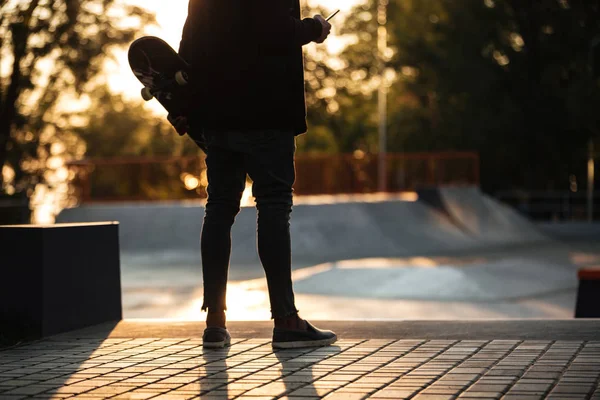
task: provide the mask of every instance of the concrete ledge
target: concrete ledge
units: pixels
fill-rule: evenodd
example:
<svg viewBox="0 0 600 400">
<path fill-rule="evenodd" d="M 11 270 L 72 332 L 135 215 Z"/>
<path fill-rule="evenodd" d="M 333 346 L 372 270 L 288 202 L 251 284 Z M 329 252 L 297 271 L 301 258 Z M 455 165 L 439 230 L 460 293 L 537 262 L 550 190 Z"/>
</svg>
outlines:
<svg viewBox="0 0 600 400">
<path fill-rule="evenodd" d="M 475 320 L 453 321 L 310 321 L 320 328 L 334 330 L 341 339 L 407 339 L 440 340 L 448 339 L 457 340 L 494 340 L 498 339 L 513 340 L 565 340 L 596 341 L 600 340 L 600 319 L 591 319 L 579 320 Z M 105 337 L 112 338 L 201 338 L 205 325 L 203 321 L 191 322 L 183 322 L 159 320 L 126 320 L 116 324 L 105 324 L 69 333 L 65 336 L 81 338 Z M 271 321 L 236 321 L 228 323 L 228 328 L 234 338 L 271 338 L 273 325 Z"/>
<path fill-rule="evenodd" d="M 122 319 L 119 254 L 118 222 L 90 224 L 63 224 L 43 226 L 27 225 L 0 226 L 0 242 L 2 246 L 2 264 L 0 268 L 0 334 L 5 340 L 38 338 L 110 321 Z"/>
</svg>

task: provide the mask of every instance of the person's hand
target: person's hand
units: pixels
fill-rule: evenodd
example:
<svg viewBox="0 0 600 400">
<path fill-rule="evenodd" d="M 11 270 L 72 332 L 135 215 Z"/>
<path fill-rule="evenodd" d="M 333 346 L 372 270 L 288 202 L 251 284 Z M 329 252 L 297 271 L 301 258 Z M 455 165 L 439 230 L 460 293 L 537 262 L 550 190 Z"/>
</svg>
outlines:
<svg viewBox="0 0 600 400">
<path fill-rule="evenodd" d="M 325 18 L 320 15 L 316 15 L 315 14 L 314 19 L 321 23 L 322 27 L 322 33 L 320 37 L 315 40 L 316 43 L 322 43 L 326 40 L 330 33 L 331 29 L 331 25 Z"/>
<path fill-rule="evenodd" d="M 185 135 L 188 131 L 189 127 L 188 121 L 186 117 L 181 116 L 173 117 L 170 113 L 167 117 L 168 120 L 173 126 L 176 130 L 179 135 L 181 136 Z"/>
</svg>

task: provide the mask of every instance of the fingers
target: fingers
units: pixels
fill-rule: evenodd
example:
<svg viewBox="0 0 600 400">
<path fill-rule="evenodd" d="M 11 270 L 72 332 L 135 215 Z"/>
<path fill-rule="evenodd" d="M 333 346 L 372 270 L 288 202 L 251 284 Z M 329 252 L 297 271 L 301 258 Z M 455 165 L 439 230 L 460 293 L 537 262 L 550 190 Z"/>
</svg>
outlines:
<svg viewBox="0 0 600 400">
<path fill-rule="evenodd" d="M 179 125 L 183 122 L 181 121 L 185 121 L 185 117 L 180 116 L 174 117 L 170 116 L 167 117 L 170 123 L 175 126 Z"/>
<path fill-rule="evenodd" d="M 187 119 L 182 117 L 176 122 L 175 127 L 175 128 L 178 133 L 178 134 L 183 135 L 187 133 L 189 128 Z"/>
<path fill-rule="evenodd" d="M 330 33 L 332 27 L 330 23 L 324 18 L 320 15 L 316 15 L 315 14 L 314 19 L 321 23 L 322 29 L 322 33 L 320 37 L 314 42 L 318 43 L 322 43 L 326 40 Z"/>
<path fill-rule="evenodd" d="M 329 34 L 331 30 L 332 26 L 325 18 L 320 15 L 317 15 L 315 18 L 320 22 L 323 28 L 323 32 Z"/>
<path fill-rule="evenodd" d="M 167 117 L 168 121 L 171 123 L 178 133 L 178 134 L 182 135 L 186 134 L 189 128 L 188 119 L 182 116 L 180 116 L 174 117 L 169 114 Z"/>
</svg>

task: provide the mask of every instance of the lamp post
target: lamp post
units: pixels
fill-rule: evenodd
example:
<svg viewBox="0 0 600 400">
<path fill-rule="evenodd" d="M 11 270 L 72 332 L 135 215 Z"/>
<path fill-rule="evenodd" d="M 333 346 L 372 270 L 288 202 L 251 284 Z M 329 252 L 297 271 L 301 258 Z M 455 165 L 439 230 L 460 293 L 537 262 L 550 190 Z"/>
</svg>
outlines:
<svg viewBox="0 0 600 400">
<path fill-rule="evenodd" d="M 595 160 L 594 143 L 593 138 L 590 138 L 588 146 L 588 156 L 587 171 L 588 175 L 587 190 L 587 217 L 589 223 L 593 222 L 594 216 L 594 192 L 595 170 Z M 593 39 L 590 46 L 589 63 L 592 78 L 596 81 L 600 76 L 600 35 Z"/>
<path fill-rule="evenodd" d="M 378 179 L 378 187 L 380 192 L 387 192 L 387 166 L 386 162 L 387 150 L 387 83 L 385 77 L 385 54 L 387 47 L 387 30 L 386 26 L 387 20 L 387 10 L 388 0 L 379 0 L 377 12 L 378 32 L 378 64 L 380 83 L 379 81 L 378 100 L 379 128 L 379 140 Z"/>
</svg>

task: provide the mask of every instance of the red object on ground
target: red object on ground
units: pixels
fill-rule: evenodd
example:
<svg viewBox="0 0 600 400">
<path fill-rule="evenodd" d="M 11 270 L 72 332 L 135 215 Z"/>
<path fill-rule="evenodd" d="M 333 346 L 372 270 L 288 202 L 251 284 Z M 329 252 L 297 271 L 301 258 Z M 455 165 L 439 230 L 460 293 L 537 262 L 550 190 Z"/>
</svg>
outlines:
<svg viewBox="0 0 600 400">
<path fill-rule="evenodd" d="M 578 276 L 579 280 L 600 280 L 600 266 L 596 266 L 598 267 L 591 267 L 581 268 L 578 272 Z"/>
<path fill-rule="evenodd" d="M 576 304 L 575 314 L 575 318 L 600 318 L 600 266 L 592 266 L 579 269 L 578 274 L 579 281 Z"/>
</svg>

